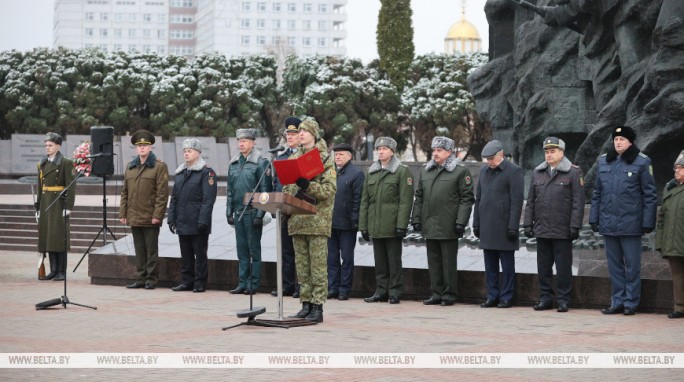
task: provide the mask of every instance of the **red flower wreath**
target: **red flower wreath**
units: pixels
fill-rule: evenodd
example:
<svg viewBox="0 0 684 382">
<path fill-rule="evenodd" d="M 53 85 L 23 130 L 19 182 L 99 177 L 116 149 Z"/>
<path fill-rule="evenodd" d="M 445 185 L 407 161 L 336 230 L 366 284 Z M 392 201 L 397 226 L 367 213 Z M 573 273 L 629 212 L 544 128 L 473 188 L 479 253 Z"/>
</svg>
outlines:
<svg viewBox="0 0 684 382">
<path fill-rule="evenodd" d="M 91 172 L 91 159 L 87 157 L 90 155 L 90 142 L 82 142 L 76 149 L 73 154 L 74 163 L 74 167 L 77 172 L 83 172 L 83 176 L 89 176 Z"/>
</svg>

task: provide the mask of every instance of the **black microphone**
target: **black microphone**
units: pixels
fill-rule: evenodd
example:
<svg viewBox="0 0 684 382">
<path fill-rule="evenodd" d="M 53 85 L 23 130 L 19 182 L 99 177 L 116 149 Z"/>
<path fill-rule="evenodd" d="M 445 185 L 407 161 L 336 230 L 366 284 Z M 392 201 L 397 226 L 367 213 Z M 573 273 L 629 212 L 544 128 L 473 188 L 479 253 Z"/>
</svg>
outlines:
<svg viewBox="0 0 684 382">
<path fill-rule="evenodd" d="M 278 146 L 278 147 L 268 150 L 269 153 L 274 153 L 285 150 L 285 147 L 281 146 Z"/>
<path fill-rule="evenodd" d="M 86 158 L 95 158 L 100 157 L 105 155 L 107 154 L 105 154 L 101 152 L 101 153 L 96 154 L 92 155 L 87 155 Z"/>
</svg>

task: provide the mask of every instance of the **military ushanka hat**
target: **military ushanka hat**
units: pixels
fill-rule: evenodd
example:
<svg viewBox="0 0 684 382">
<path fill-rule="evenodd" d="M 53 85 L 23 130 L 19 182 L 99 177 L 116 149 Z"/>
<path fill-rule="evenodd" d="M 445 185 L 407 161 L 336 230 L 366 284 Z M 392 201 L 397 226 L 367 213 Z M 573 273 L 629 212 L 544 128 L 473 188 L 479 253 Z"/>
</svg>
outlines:
<svg viewBox="0 0 684 382">
<path fill-rule="evenodd" d="M 237 139 L 248 139 L 255 140 L 256 138 L 256 129 L 247 128 L 245 129 L 239 129 L 236 131 L 236 135 Z"/>
<path fill-rule="evenodd" d="M 684 149 L 679 155 L 675 161 L 674 166 L 684 166 Z"/>
<path fill-rule="evenodd" d="M 447 151 L 454 151 L 455 149 L 455 143 L 453 139 L 443 136 L 435 136 L 432 141 L 431 146 L 432 149 L 440 148 Z"/>
<path fill-rule="evenodd" d="M 134 145 L 151 145 L 155 143 L 155 139 L 154 135 L 150 132 L 146 130 L 142 129 L 135 132 L 131 137 L 131 143 Z"/>
<path fill-rule="evenodd" d="M 612 134 L 612 138 L 614 138 L 618 136 L 622 136 L 630 141 L 630 143 L 634 143 L 634 142 L 636 138 L 636 133 L 631 127 L 627 126 L 617 126 L 613 129 Z"/>
<path fill-rule="evenodd" d="M 397 147 L 397 143 L 393 138 L 389 137 L 380 137 L 375 141 L 374 148 L 376 149 L 383 146 L 388 148 L 394 152 L 396 152 Z"/>
<path fill-rule="evenodd" d="M 61 146 L 63 142 L 63 140 L 62 136 L 56 133 L 52 132 L 48 132 L 44 138 L 44 142 L 45 142 L 49 141 Z"/>
<path fill-rule="evenodd" d="M 199 139 L 195 138 L 188 138 L 183 141 L 183 149 L 192 149 L 201 153 L 203 147 L 202 143 Z"/>
</svg>

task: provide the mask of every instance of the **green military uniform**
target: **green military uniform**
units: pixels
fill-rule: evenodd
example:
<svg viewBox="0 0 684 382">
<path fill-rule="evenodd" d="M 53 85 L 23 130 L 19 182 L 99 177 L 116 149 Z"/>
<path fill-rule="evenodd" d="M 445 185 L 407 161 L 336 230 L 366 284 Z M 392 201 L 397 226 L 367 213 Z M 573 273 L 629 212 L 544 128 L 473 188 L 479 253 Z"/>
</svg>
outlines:
<svg viewBox="0 0 684 382">
<path fill-rule="evenodd" d="M 295 215 L 290 217 L 288 223 L 288 230 L 293 239 L 297 277 L 300 284 L 300 300 L 304 303 L 321 305 L 327 300 L 327 241 L 331 234 L 332 214 L 336 190 L 336 174 L 333 161 L 327 151 L 327 146 L 324 140 L 318 139 L 315 146 L 319 150 L 321 159 L 324 165 L 324 171 L 310 180 L 306 193 L 317 200 L 316 207 L 318 212 L 314 215 Z M 284 186 L 283 191 L 293 195 L 297 194 L 299 187 L 295 184 Z M 295 159 L 310 151 L 301 148 L 288 158 Z"/>
<path fill-rule="evenodd" d="M 73 161 L 65 157 L 58 151 L 51 162 L 46 155 L 41 160 L 38 165 L 39 181 L 37 202 L 35 208 L 39 211 L 38 228 L 39 237 L 38 248 L 39 253 L 49 252 L 51 272 L 48 279 L 66 273 L 66 253 L 69 249 L 69 217 L 63 218 L 64 209 L 72 211 L 75 201 L 75 186 L 68 190 L 66 200 L 66 207 L 60 202 L 52 203 L 59 197 L 64 188 L 72 182 L 75 176 Z M 46 209 L 52 205 L 51 210 Z"/>
<path fill-rule="evenodd" d="M 382 168 L 380 161 L 373 163 L 370 167 L 364 182 L 359 217 L 359 230 L 367 233 L 372 238 L 375 263 L 376 281 L 377 285 L 375 296 L 386 300 L 388 296 L 397 298 L 401 295 L 403 288 L 402 247 L 403 234 L 399 235 L 397 230 L 406 231 L 409 222 L 413 201 L 413 180 L 409 169 L 394 155 L 388 163 L 387 167 Z"/>
<path fill-rule="evenodd" d="M 434 160 L 430 160 L 421 171 L 415 197 L 412 222 L 415 226 L 420 223 L 423 236 L 426 240 L 428 263 L 432 295 L 432 299 L 434 303 L 442 302 L 446 305 L 451 305 L 457 297 L 457 263 L 458 239 L 463 235 L 462 230 L 467 226 L 474 200 L 472 178 L 469 172 L 453 154 L 447 158 L 442 166 L 438 165 Z M 453 151 L 453 143 L 450 151 Z"/>
<path fill-rule="evenodd" d="M 128 287 L 139 288 L 143 282 L 146 288 L 151 289 L 155 287 L 157 280 L 158 242 L 159 230 L 166 213 L 169 192 L 168 183 L 168 166 L 162 161 L 157 159 L 155 153 L 151 152 L 142 164 L 139 156 L 132 161 L 128 163 L 124 176 L 124 181 L 121 193 L 119 215 L 120 219 L 126 219 L 132 231 L 136 256 L 137 282 Z M 154 136 L 148 131 L 140 130 L 133 135 L 131 140 L 133 144 L 154 144 Z M 159 224 L 152 224 L 152 218 L 161 220 Z"/>
</svg>

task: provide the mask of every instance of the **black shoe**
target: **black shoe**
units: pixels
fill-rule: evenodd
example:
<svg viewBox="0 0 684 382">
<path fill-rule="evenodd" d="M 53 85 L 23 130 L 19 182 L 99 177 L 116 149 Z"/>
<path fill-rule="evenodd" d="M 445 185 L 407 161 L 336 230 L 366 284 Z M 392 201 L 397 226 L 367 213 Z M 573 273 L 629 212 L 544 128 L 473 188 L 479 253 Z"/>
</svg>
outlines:
<svg viewBox="0 0 684 382">
<path fill-rule="evenodd" d="M 623 313 L 624 309 L 624 306 L 620 305 L 621 306 L 612 306 L 608 308 L 605 308 L 601 309 L 601 313 L 604 314 L 609 315 Z"/>
<path fill-rule="evenodd" d="M 127 287 L 125 288 L 132 289 L 137 289 L 142 287 L 145 285 L 141 282 L 137 282 L 139 281 L 133 283 L 125 286 Z"/>
<path fill-rule="evenodd" d="M 674 311 L 668 314 L 668 318 L 672 319 L 683 318 L 684 316 L 684 312 L 676 311 Z"/>
<path fill-rule="evenodd" d="M 49 280 L 53 279 L 56 275 L 56 272 L 51 272 L 45 276 L 39 277 L 39 280 Z"/>
<path fill-rule="evenodd" d="M 171 288 L 172 291 L 189 291 L 193 290 L 191 287 L 185 284 L 181 284 L 177 286 Z"/>
<path fill-rule="evenodd" d="M 278 293 L 277 294 L 277 290 L 272 290 L 270 293 L 271 296 L 276 297 L 277 297 Z"/>
<path fill-rule="evenodd" d="M 400 303 L 400 299 L 399 296 L 390 296 L 389 299 L 389 304 L 398 304 Z"/>
<path fill-rule="evenodd" d="M 510 308 L 513 306 L 511 301 L 509 300 L 502 300 L 497 306 L 497 308 Z"/>
<path fill-rule="evenodd" d="M 322 304 L 311 304 L 311 309 L 309 313 L 305 318 L 308 321 L 314 322 L 318 323 L 323 322 L 323 313 Z"/>
<path fill-rule="evenodd" d="M 429 299 L 425 300 L 423 300 L 423 304 L 426 305 L 440 305 L 442 301 L 442 300 L 438 298 L 430 297 Z"/>
<path fill-rule="evenodd" d="M 299 291 L 295 291 L 292 295 L 292 297 L 298 299 L 296 298 L 300 298 L 300 293 Z"/>
<path fill-rule="evenodd" d="M 145 283 L 144 289 L 148 290 L 152 290 L 155 289 L 155 285 L 149 282 Z"/>
<path fill-rule="evenodd" d="M 238 287 L 232 290 L 229 290 L 229 293 L 232 294 L 242 294 L 244 293 L 246 289 L 243 287 L 238 286 Z"/>
<path fill-rule="evenodd" d="M 633 308 L 625 308 L 623 314 L 626 315 L 635 315 L 635 309 Z"/>
<path fill-rule="evenodd" d="M 204 287 L 198 287 L 193 289 L 193 293 L 202 293 L 206 291 L 206 288 Z"/>
<path fill-rule="evenodd" d="M 373 296 L 366 298 L 364 298 L 364 302 L 371 303 L 381 302 L 385 302 L 387 301 L 387 297 L 382 297 L 374 294 Z"/>
<path fill-rule="evenodd" d="M 536 311 L 538 311 L 548 310 L 552 309 L 552 305 L 553 305 L 551 301 L 547 301 L 544 300 L 540 301 L 532 307 Z M 560 308 L 560 303 L 559 306 Z"/>
<path fill-rule="evenodd" d="M 337 291 L 329 291 L 327 297 L 329 299 L 337 298 L 339 296 L 339 292 Z"/>
<path fill-rule="evenodd" d="M 253 295 L 257 293 L 256 290 L 257 289 L 245 289 L 243 293 L 246 295 Z"/>
<path fill-rule="evenodd" d="M 55 277 L 54 276 L 53 281 L 62 281 L 66 279 L 65 273 L 57 273 Z"/>
<path fill-rule="evenodd" d="M 345 301 L 349 299 L 348 294 L 344 293 L 340 293 L 337 298 L 337 299 L 341 301 Z"/>
<path fill-rule="evenodd" d="M 558 304 L 557 312 L 559 312 L 563 313 L 568 312 L 569 308 L 567 303 L 562 303 L 562 302 Z"/>
<path fill-rule="evenodd" d="M 304 318 L 308 316 L 311 310 L 312 306 L 309 302 L 303 302 L 302 304 L 302 308 L 299 312 L 292 316 L 289 316 L 289 318 Z"/>
<path fill-rule="evenodd" d="M 497 306 L 498 302 L 498 300 L 492 300 L 488 299 L 479 306 L 482 308 L 491 308 Z"/>
<path fill-rule="evenodd" d="M 454 305 L 455 302 L 450 300 L 442 300 L 440 305 L 443 306 L 450 306 Z"/>
</svg>

